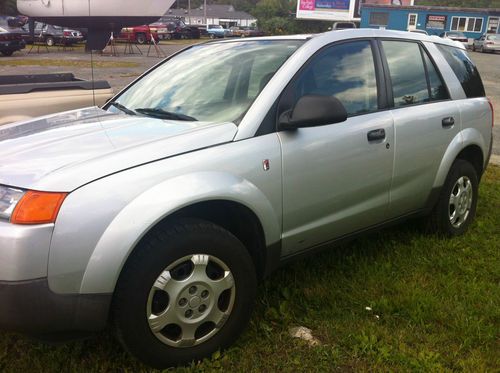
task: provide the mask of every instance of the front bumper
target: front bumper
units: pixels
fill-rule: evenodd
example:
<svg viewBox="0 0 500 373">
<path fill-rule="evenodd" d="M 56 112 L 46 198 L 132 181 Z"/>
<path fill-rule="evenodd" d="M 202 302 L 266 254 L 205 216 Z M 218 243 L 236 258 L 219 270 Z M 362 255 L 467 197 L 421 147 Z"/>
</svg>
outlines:
<svg viewBox="0 0 500 373">
<path fill-rule="evenodd" d="M 15 225 L 5 221 L 0 220 L 0 281 L 18 281 L 29 280 L 38 278 L 47 277 L 47 270 L 50 245 L 53 229 L 53 224 L 37 225 Z"/>
<path fill-rule="evenodd" d="M 47 278 L 17 282 L 0 282 L 0 330 L 13 331 L 34 334 L 47 334 L 67 332 L 88 332 L 99 331 L 105 328 L 107 322 L 112 296 L 111 294 L 65 295 L 59 295 L 50 291 Z"/>
</svg>

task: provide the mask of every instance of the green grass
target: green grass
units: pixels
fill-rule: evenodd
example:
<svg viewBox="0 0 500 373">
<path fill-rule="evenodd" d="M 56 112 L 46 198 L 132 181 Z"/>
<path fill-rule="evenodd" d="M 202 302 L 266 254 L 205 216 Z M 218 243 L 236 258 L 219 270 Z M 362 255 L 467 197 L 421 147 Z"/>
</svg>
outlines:
<svg viewBox="0 0 500 373">
<path fill-rule="evenodd" d="M 265 372 L 360 371 L 413 371 L 417 372 L 440 371 L 498 371 L 500 367 L 499 341 L 500 317 L 500 168 L 491 166 L 482 181 L 476 221 L 466 235 L 451 240 L 424 234 L 412 221 L 400 226 L 360 238 L 355 241 L 292 264 L 274 274 L 260 286 L 256 308 L 250 325 L 234 347 L 223 353 L 217 353 L 210 359 L 178 370 L 182 372 L 195 371 Z M 55 346 L 44 345 L 15 334 L 0 334 L 0 372 L 50 371 L 59 372 L 144 372 L 149 370 L 123 352 L 107 331 L 92 339 Z M 303 341 L 288 336 L 290 326 L 307 326 L 321 342 L 320 346 L 310 347 Z"/>
</svg>

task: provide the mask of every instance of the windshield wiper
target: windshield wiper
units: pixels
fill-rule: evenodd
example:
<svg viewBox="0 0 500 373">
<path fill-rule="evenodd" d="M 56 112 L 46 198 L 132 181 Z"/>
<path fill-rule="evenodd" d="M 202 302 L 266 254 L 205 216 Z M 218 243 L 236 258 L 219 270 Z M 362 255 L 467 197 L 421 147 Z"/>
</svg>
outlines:
<svg viewBox="0 0 500 373">
<path fill-rule="evenodd" d="M 178 113 L 165 111 L 165 110 L 157 108 L 139 108 L 134 110 L 137 112 L 148 116 L 150 116 L 162 119 L 166 119 L 186 121 L 197 121 L 197 119 L 193 117 L 186 115 Z"/>
<path fill-rule="evenodd" d="M 137 115 L 137 113 L 136 112 L 117 102 L 111 102 L 110 105 L 111 106 L 115 107 L 121 111 L 129 115 Z"/>
</svg>

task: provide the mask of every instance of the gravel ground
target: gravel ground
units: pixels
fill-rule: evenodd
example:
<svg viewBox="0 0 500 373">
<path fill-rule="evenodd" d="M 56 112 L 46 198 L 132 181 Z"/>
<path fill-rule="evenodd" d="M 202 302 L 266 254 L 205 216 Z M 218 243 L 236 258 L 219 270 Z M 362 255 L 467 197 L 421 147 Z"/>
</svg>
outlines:
<svg viewBox="0 0 500 373">
<path fill-rule="evenodd" d="M 88 80 L 92 77 L 90 68 L 79 68 L 50 65 L 50 60 L 67 60 L 90 61 L 90 54 L 85 53 L 81 47 L 68 51 L 54 49 L 49 54 L 42 48 L 40 53 L 36 53 L 36 48 L 28 55 L 29 47 L 24 51 L 17 53 L 12 57 L 5 57 L 0 59 L 0 75 L 25 74 L 36 74 L 62 72 L 73 72 L 77 77 Z M 107 80 L 116 92 L 131 82 L 147 69 L 161 61 L 152 47 L 148 56 L 148 46 L 140 46 L 139 51 L 134 47 L 134 53 L 142 52 L 142 54 L 125 54 L 125 44 L 117 44 L 116 49 L 119 56 L 93 54 L 94 61 L 115 62 L 123 61 L 137 64 L 132 67 L 106 67 L 94 69 L 94 79 L 99 80 Z M 494 142 L 493 153 L 500 156 L 500 54 L 484 54 L 476 52 L 470 52 L 471 57 L 477 65 L 482 77 L 488 96 L 494 104 L 496 115 L 496 125 L 494 129 Z M 164 44 L 160 45 L 161 50 L 166 57 L 187 46 L 181 42 L 173 44 Z M 43 65 L 14 66 L 15 62 L 20 59 L 25 60 L 32 60 L 34 64 L 39 63 Z M 12 61 L 14 65 L 3 65 L 8 61 Z"/>
</svg>

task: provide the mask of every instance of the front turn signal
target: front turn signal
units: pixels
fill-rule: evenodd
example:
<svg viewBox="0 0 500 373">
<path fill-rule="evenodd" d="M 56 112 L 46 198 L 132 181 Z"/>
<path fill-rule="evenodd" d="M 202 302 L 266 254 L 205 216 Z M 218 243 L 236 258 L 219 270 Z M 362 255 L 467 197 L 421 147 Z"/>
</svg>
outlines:
<svg viewBox="0 0 500 373">
<path fill-rule="evenodd" d="M 52 223 L 56 220 L 59 210 L 67 194 L 67 193 L 42 192 L 36 191 L 27 191 L 17 205 L 10 219 L 11 223 L 28 225 Z"/>
</svg>

